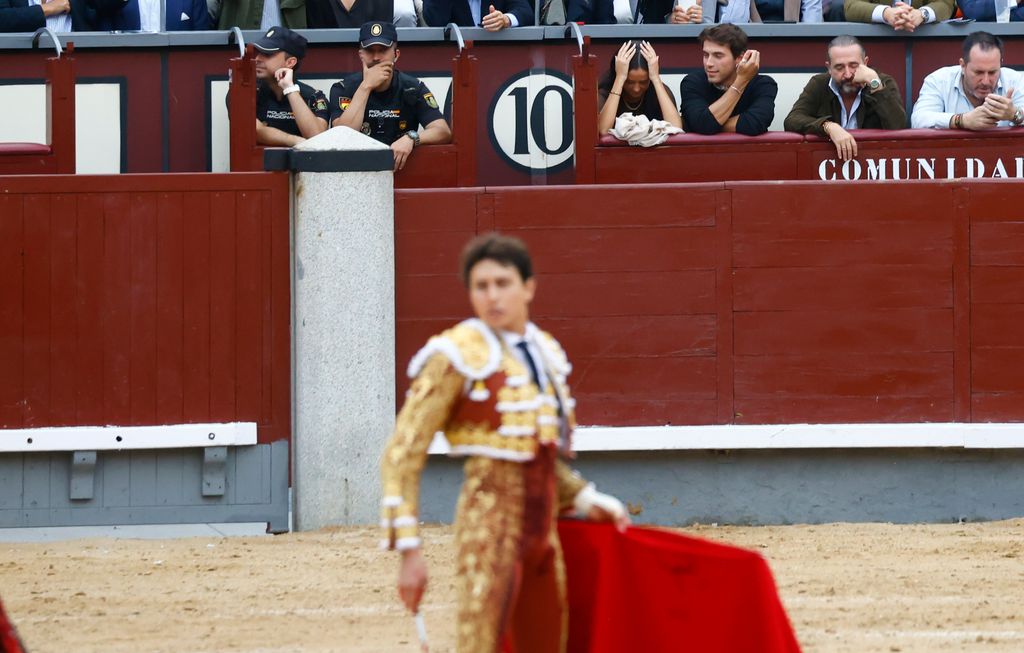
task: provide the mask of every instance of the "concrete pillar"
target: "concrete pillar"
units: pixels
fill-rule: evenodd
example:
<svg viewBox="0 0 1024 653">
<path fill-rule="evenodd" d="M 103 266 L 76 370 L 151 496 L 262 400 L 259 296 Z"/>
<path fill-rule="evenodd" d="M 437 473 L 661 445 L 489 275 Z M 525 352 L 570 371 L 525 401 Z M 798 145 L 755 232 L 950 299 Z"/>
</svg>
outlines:
<svg viewBox="0 0 1024 653">
<path fill-rule="evenodd" d="M 310 530 L 332 525 L 373 524 L 379 520 L 379 456 L 395 422 L 395 332 L 393 162 L 390 148 L 353 130 L 339 126 L 305 142 L 286 154 L 289 168 L 294 171 L 294 429 L 293 452 L 294 521 L 296 530 Z"/>
</svg>

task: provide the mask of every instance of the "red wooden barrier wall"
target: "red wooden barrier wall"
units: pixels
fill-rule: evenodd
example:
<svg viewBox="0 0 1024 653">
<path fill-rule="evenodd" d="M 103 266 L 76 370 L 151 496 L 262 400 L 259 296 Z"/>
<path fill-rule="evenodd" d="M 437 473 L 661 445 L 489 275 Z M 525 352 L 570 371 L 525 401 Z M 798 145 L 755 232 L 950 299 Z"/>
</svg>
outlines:
<svg viewBox="0 0 1024 653">
<path fill-rule="evenodd" d="M 398 348 L 399 386 L 405 389 L 404 365 L 427 336 L 468 315 L 469 307 L 457 276 L 458 251 L 470 236 L 493 228 L 523 237 L 534 251 L 540 284 L 533 317 L 562 340 L 574 362 L 573 384 L 579 398 L 581 424 L 614 425 L 984 421 L 1024 421 L 1024 329 L 1018 328 L 1024 315 L 1024 185 L 1004 181 L 942 182 L 891 183 L 741 182 L 724 184 L 473 189 L 396 192 Z"/>
<path fill-rule="evenodd" d="M 275 173 L 221 175 L 66 176 L 55 186 L 53 177 L 0 177 L 0 429 L 73 425 L 144 425 L 247 421 L 257 422 L 260 443 L 290 437 L 290 316 L 288 175 Z"/>
</svg>

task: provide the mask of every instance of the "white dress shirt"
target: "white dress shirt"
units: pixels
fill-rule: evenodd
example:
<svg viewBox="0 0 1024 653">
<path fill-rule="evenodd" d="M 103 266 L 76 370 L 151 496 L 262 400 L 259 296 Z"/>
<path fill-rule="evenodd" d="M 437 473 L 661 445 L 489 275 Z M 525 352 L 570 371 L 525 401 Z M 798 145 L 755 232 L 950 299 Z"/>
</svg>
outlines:
<svg viewBox="0 0 1024 653">
<path fill-rule="evenodd" d="M 538 345 L 539 330 L 532 322 L 528 322 L 523 335 L 507 331 L 499 331 L 500 335 L 511 353 L 525 368 L 529 375 L 530 367 L 518 345 L 519 343 L 524 341 L 537 369 L 538 379 L 541 392 L 547 387 L 548 377 L 544 359 Z"/>
<path fill-rule="evenodd" d="M 54 15 L 46 17 L 46 26 L 55 33 L 67 33 L 72 32 L 72 21 L 70 13 Z M 29 6 L 44 4 L 39 0 L 29 0 Z"/>
<path fill-rule="evenodd" d="M 482 4 L 481 0 L 468 0 L 471 12 L 475 25 L 480 26 L 482 23 Z M 510 27 L 518 27 L 518 19 L 514 14 L 508 13 L 506 15 L 510 21 Z M 490 4 L 490 0 L 482 0 L 487 3 L 489 9 Z"/>
<path fill-rule="evenodd" d="M 954 114 L 969 112 L 974 108 L 963 89 L 962 81 L 963 73 L 960 64 L 941 68 L 925 77 L 918 99 L 913 108 L 911 118 L 911 127 L 916 129 L 925 128 L 934 128 L 947 129 Z M 1012 101 L 1016 107 L 1024 110 L 1024 74 L 1003 66 L 1000 70 L 1000 77 L 994 93 L 1004 97 L 1010 88 L 1016 89 Z M 998 126 L 1005 127 L 1014 125 L 1009 121 L 999 121 Z"/>
<path fill-rule="evenodd" d="M 829 83 L 829 87 L 839 100 L 841 109 L 841 118 L 839 122 L 840 126 L 845 130 L 858 129 L 858 123 L 856 113 L 861 103 L 863 92 L 863 88 L 860 89 L 849 112 L 847 112 L 845 101 L 841 92 L 835 83 L 834 79 L 830 79 Z"/>
</svg>

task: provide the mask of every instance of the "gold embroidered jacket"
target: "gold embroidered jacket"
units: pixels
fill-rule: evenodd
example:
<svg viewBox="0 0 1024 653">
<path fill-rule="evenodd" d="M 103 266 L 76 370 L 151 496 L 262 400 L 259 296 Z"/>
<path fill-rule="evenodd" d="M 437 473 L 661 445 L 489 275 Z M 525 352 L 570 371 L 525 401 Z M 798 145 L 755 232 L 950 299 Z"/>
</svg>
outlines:
<svg viewBox="0 0 1024 653">
<path fill-rule="evenodd" d="M 431 339 L 411 360 L 408 372 L 413 381 L 381 463 L 384 496 L 382 506 L 383 545 L 387 548 L 407 549 L 418 546 L 418 499 L 420 478 L 434 434 L 442 430 L 450 446 L 450 456 L 480 456 L 516 462 L 532 461 L 541 446 L 557 446 L 568 456 L 571 445 L 571 432 L 575 426 L 574 403 L 565 380 L 572 369 L 562 348 L 551 335 L 539 331 L 538 346 L 549 383 L 543 391 L 532 382 L 525 366 L 517 360 L 481 320 L 469 319 Z M 559 507 L 565 510 L 586 482 L 561 461 L 556 466 Z"/>
</svg>

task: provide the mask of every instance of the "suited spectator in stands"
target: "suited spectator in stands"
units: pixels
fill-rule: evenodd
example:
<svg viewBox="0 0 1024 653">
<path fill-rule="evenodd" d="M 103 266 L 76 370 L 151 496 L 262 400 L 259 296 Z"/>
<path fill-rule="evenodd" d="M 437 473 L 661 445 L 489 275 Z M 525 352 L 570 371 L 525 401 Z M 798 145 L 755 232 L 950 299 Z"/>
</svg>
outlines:
<svg viewBox="0 0 1024 653">
<path fill-rule="evenodd" d="M 668 87 L 661 81 L 659 58 L 652 46 L 644 41 L 626 41 L 612 59 L 609 70 L 603 75 L 598 85 L 598 103 L 599 107 L 598 130 L 599 135 L 607 133 L 614 125 L 617 117 L 625 113 L 645 116 L 650 120 L 663 120 L 676 127 L 682 128 L 682 122 L 675 105 L 675 99 Z"/>
<path fill-rule="evenodd" d="M 258 30 L 265 31 L 275 26 L 283 26 L 293 29 L 303 29 L 307 27 L 306 14 L 306 0 L 206 0 L 209 14 L 220 30 L 228 30 L 236 26 L 244 30 Z"/>
<path fill-rule="evenodd" d="M 121 29 L 109 27 L 109 25 L 138 25 L 138 8 L 134 8 L 134 21 L 131 17 L 133 11 L 128 8 L 126 0 L 51 0 L 45 3 L 38 0 L 0 0 L 0 32 L 32 32 L 43 27 L 48 27 L 56 33 Z"/>
<path fill-rule="evenodd" d="M 423 18 L 428 26 L 444 26 L 450 23 L 455 23 L 460 26 L 480 26 L 489 31 L 495 32 L 519 26 L 528 26 L 534 24 L 534 14 L 533 5 L 526 0 L 423 0 Z"/>
<path fill-rule="evenodd" d="M 965 18 L 977 21 L 990 22 L 996 22 L 996 18 L 995 0 L 959 0 L 958 4 Z M 1015 22 L 1024 21 L 1024 2 L 1019 2 L 1019 0 L 1008 0 L 1010 8 L 1010 21 Z"/>
<path fill-rule="evenodd" d="M 364 24 L 370 22 L 391 22 L 398 27 L 417 27 L 416 9 L 412 0 L 306 0 L 307 26 L 311 28 L 359 28 Z"/>
<path fill-rule="evenodd" d="M 71 5 L 69 0 L 55 0 L 42 4 L 25 0 L 0 0 L 0 32 L 8 33 L 21 32 L 33 32 L 39 28 L 48 27 L 56 33 L 63 32 L 70 32 L 72 28 Z"/>
<path fill-rule="evenodd" d="M 898 2 L 892 3 L 885 0 L 845 0 L 844 8 L 846 20 L 852 22 L 887 24 L 895 30 L 912 32 L 922 24 L 941 22 L 950 18 L 956 9 L 955 0 L 914 0 L 910 3 Z"/>
<path fill-rule="evenodd" d="M 747 36 L 740 28 L 730 24 L 722 24 L 704 29 L 698 37 L 703 53 L 703 70 L 687 75 L 680 84 L 680 114 L 688 133 L 715 134 L 722 132 L 733 132 L 748 135 L 758 135 L 766 132 L 774 118 L 774 106 L 778 84 L 770 77 L 759 74 L 760 52 L 747 49 Z"/>
<path fill-rule="evenodd" d="M 903 129 L 906 125 L 906 113 L 898 87 L 891 76 L 877 72 L 868 66 L 869 59 L 861 43 L 854 36 L 840 35 L 831 40 L 827 48 L 826 72 L 817 74 L 811 78 L 785 120 L 786 131 L 823 136 L 831 140 L 835 145 L 839 158 L 845 161 L 857 157 L 857 142 L 849 130 L 862 129 Z"/>
<path fill-rule="evenodd" d="M 986 32 L 973 32 L 966 37 L 962 46 L 962 57 L 959 64 L 938 69 L 925 78 L 918 98 L 913 108 L 911 122 L 913 128 L 926 128 L 984 130 L 1000 127 L 1024 126 L 1024 74 L 1002 66 L 1003 43 L 1000 38 Z"/>
<path fill-rule="evenodd" d="M 703 10 L 699 0 L 631 0 L 568 0 L 566 11 L 566 21 L 593 24 L 630 24 L 653 23 L 690 24 L 703 22 Z"/>
</svg>

